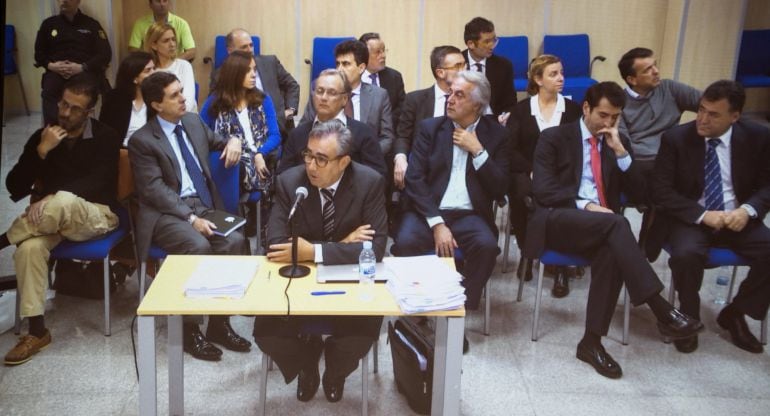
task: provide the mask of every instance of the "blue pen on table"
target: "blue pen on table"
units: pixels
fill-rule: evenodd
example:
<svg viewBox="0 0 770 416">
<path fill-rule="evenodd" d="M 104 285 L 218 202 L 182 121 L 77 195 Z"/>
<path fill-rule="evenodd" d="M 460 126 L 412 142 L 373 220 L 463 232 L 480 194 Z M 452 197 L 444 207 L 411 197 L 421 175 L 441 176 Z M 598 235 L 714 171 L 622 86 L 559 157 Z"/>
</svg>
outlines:
<svg viewBox="0 0 770 416">
<path fill-rule="evenodd" d="M 333 295 L 342 295 L 347 293 L 344 291 L 312 291 L 311 294 L 313 296 Z"/>
</svg>

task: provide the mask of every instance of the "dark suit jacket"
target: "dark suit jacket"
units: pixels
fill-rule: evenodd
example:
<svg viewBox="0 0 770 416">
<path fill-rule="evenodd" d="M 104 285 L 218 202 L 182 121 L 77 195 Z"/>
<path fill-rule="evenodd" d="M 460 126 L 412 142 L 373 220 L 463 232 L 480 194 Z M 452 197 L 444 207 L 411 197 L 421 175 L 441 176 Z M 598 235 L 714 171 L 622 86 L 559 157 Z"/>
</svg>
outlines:
<svg viewBox="0 0 770 416">
<path fill-rule="evenodd" d="M 384 176 L 387 170 L 384 161 L 380 148 L 372 130 L 369 126 L 356 120 L 348 119 L 347 126 L 351 131 L 353 138 L 351 156 L 352 160 L 370 167 Z M 301 153 L 307 146 L 308 138 L 313 122 L 311 118 L 311 121 L 302 123 L 290 132 L 283 149 L 282 155 L 275 173 L 280 174 L 290 168 L 304 164 Z"/>
<path fill-rule="evenodd" d="M 270 96 L 274 104 L 279 126 L 282 133 L 286 131 L 286 126 L 285 109 L 290 108 L 299 109 L 299 103 L 300 89 L 299 85 L 289 72 L 287 72 L 275 55 L 255 55 L 255 60 L 257 71 L 264 88 L 264 92 Z M 218 68 L 211 71 L 210 87 L 209 91 L 213 93 L 219 70 Z"/>
<path fill-rule="evenodd" d="M 288 170 L 276 179 L 276 193 L 268 224 L 267 233 L 268 245 L 287 242 L 290 236 L 287 222 L 288 214 L 294 202 L 296 187 L 303 186 L 308 189 L 308 196 L 297 209 L 295 216 L 295 230 L 297 235 L 313 243 L 320 243 L 322 247 L 324 264 L 342 264 L 357 263 L 362 247 L 362 243 L 343 243 L 339 242 L 361 225 L 370 224 L 375 233 L 373 240 L 373 246 L 378 262 L 383 258 L 387 241 L 387 215 L 385 209 L 384 190 L 385 182 L 382 176 L 368 167 L 352 162 L 345 171 L 339 186 L 334 194 L 335 214 L 335 229 L 331 241 L 323 241 L 323 223 L 320 193 L 318 189 L 310 184 L 304 166 L 297 166 Z"/>
<path fill-rule="evenodd" d="M 400 72 L 392 68 L 386 66 L 384 69 L 377 73 L 380 84 L 379 86 L 387 91 L 391 107 L 391 111 L 393 123 L 393 128 L 394 132 L 397 131 L 397 127 L 400 119 L 401 108 L 405 98 L 405 89 L 403 79 Z"/>
<path fill-rule="evenodd" d="M 660 150 L 657 157 L 653 178 L 653 197 L 658 213 L 648 241 L 648 257 L 657 257 L 662 243 L 667 236 L 667 222 L 673 220 L 692 224 L 704 213 L 705 208 L 697 202 L 703 194 L 705 183 L 705 138 L 697 134 L 695 121 L 671 128 L 662 137 Z M 730 146 L 731 172 L 733 186 L 738 206 L 745 203 L 750 205 L 757 211 L 758 217 L 755 221 L 762 221 L 770 208 L 770 130 L 753 122 L 742 120 L 734 123 Z"/>
<path fill-rule="evenodd" d="M 432 87 L 411 92 L 406 95 L 397 128 L 396 138 L 393 148 L 393 155 L 401 153 L 408 155 L 410 151 L 417 123 L 427 118 L 432 118 L 434 113 L 435 97 L 434 85 L 430 86 Z"/>
<path fill-rule="evenodd" d="M 577 209 L 576 200 L 578 195 L 583 165 L 582 141 L 579 121 L 570 123 L 547 129 L 542 132 L 536 144 L 533 165 L 533 183 L 532 187 L 536 211 L 529 218 L 525 253 L 526 258 L 538 258 L 545 246 L 546 224 L 550 211 L 555 208 L 566 208 Z M 641 179 L 637 174 L 633 161 L 627 172 L 621 171 L 617 164 L 616 156 L 609 146 L 602 145 L 601 151 L 602 167 L 602 176 L 608 207 L 616 213 L 620 212 L 620 199 L 621 191 L 634 195 L 642 191 Z M 621 136 L 625 148 L 631 153 L 629 141 Z"/>
<path fill-rule="evenodd" d="M 444 116 L 424 120 L 419 123 L 409 160 L 410 163 L 406 173 L 406 186 L 405 191 L 408 198 L 408 207 L 424 217 L 440 216 L 439 205 L 448 185 L 453 161 L 453 147 L 452 136 L 454 129 L 452 120 Z M 466 173 L 466 184 L 474 211 L 487 221 L 492 231 L 497 235 L 497 228 L 494 222 L 492 207 L 493 202 L 505 195 L 508 186 L 509 156 L 508 132 L 494 120 L 482 116 L 476 128 L 477 137 L 488 154 L 488 159 L 478 171 L 473 167 L 471 154 L 468 158 Z"/>
<path fill-rule="evenodd" d="M 486 61 L 486 76 L 490 83 L 491 87 L 491 96 L 490 105 L 493 113 L 496 116 L 504 112 L 508 112 L 512 111 L 517 102 L 516 94 L 513 84 L 514 75 L 513 68 L 513 64 L 507 58 L 495 55 L 491 55 Z M 466 63 L 470 63 L 468 50 L 467 49 L 462 52 L 465 58 Z"/>
<path fill-rule="evenodd" d="M 113 128 L 118 134 L 121 139 L 125 138 L 128 128 L 132 111 L 132 103 L 134 96 L 125 94 L 121 91 L 116 89 L 112 89 L 103 96 L 102 105 L 100 112 L 99 121 Z"/>
<path fill-rule="evenodd" d="M 357 120 L 369 125 L 376 134 L 383 155 L 389 154 L 393 144 L 394 138 L 393 121 L 388 93 L 382 88 L 361 82 L 360 96 L 360 115 Z M 311 122 L 315 119 L 316 113 L 311 96 L 308 102 L 300 123 Z"/>
<path fill-rule="evenodd" d="M 138 199 L 139 207 L 136 223 L 136 239 L 138 253 L 141 259 L 145 259 L 149 249 L 155 224 L 161 215 L 173 215 L 185 221 L 193 211 L 184 202 L 180 197 L 181 185 L 181 169 L 176 157 L 156 117 L 151 117 L 147 124 L 135 132 L 131 137 L 128 148 L 135 184 L 135 193 Z M 215 208 L 223 210 L 224 206 L 212 179 L 208 163 L 210 151 L 223 149 L 226 144 L 226 140 L 214 134 L 203 122 L 197 114 L 187 112 L 182 118 L 181 122 L 188 138 L 192 144 L 213 198 Z"/>
</svg>

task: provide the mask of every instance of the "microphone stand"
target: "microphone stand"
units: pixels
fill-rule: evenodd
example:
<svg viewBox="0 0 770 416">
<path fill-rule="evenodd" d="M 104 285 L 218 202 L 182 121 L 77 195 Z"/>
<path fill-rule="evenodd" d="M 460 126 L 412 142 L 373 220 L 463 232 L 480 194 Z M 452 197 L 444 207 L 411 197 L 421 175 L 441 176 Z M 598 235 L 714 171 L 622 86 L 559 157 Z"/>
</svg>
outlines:
<svg viewBox="0 0 770 416">
<path fill-rule="evenodd" d="M 307 276 L 310 272 L 309 267 L 297 264 L 298 251 L 297 242 L 298 237 L 295 232 L 294 227 L 295 220 L 293 216 L 289 221 L 289 229 L 292 240 L 291 255 L 291 265 L 282 266 L 279 270 L 279 275 L 286 278 L 299 278 Z"/>
</svg>

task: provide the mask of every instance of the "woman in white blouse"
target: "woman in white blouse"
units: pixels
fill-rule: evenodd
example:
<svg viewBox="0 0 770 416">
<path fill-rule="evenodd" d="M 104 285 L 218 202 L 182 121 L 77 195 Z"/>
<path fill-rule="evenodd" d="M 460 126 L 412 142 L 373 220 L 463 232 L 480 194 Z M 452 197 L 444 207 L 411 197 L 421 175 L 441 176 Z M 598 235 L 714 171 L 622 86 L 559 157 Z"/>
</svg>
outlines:
<svg viewBox="0 0 770 416">
<path fill-rule="evenodd" d="M 183 88 L 183 93 L 186 100 L 186 108 L 188 112 L 198 112 L 198 108 L 196 98 L 195 80 L 192 66 L 188 61 L 176 58 L 177 54 L 177 48 L 176 33 L 173 27 L 166 23 L 156 22 L 148 29 L 144 43 L 146 51 L 152 54 L 155 65 L 157 70 L 171 73 L 177 76 Z"/>
<path fill-rule="evenodd" d="M 155 64 L 150 53 L 139 51 L 130 53 L 120 64 L 116 78 L 115 88 L 104 95 L 100 115 L 100 120 L 114 129 L 123 139 L 123 145 L 127 146 L 128 140 L 134 132 L 146 124 L 147 120 L 147 108 L 142 96 L 140 85 L 145 78 L 155 72 Z"/>
<path fill-rule="evenodd" d="M 532 60 L 528 73 L 528 82 L 527 91 L 531 97 L 518 103 L 510 116 L 515 122 L 506 124 L 512 135 L 515 160 L 512 164 L 513 182 L 510 197 L 510 208 L 512 228 L 520 247 L 523 247 L 526 237 L 526 226 L 528 210 L 523 200 L 531 194 L 532 163 L 536 144 L 542 130 L 578 120 L 582 113 L 579 105 L 561 95 L 564 85 L 563 67 L 559 57 L 552 55 L 540 55 Z M 568 280 L 569 274 L 574 274 L 574 269 L 561 268 L 555 271 L 555 279 L 552 294 L 556 297 L 565 297 L 569 291 Z M 532 278 L 531 259 L 522 258 L 519 267 L 519 277 L 528 280 Z"/>
</svg>

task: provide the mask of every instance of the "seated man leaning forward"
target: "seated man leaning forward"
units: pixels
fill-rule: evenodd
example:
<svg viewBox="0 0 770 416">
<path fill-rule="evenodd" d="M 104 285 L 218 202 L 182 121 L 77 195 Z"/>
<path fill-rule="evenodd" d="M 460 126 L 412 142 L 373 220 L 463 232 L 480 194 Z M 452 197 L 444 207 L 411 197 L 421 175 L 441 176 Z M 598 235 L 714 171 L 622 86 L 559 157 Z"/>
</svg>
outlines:
<svg viewBox="0 0 770 416">
<path fill-rule="evenodd" d="M 579 120 L 543 130 L 537 142 L 533 162 L 533 192 L 536 208 L 529 219 L 525 252 L 526 258 L 539 258 L 545 248 L 588 258 L 591 262 L 591 278 L 586 309 L 585 333 L 577 348 L 576 357 L 592 366 L 601 375 L 613 379 L 622 377 L 622 369 L 601 345 L 601 337 L 607 334 L 621 288 L 625 285 L 633 305 L 647 304 L 657 320 L 657 326 L 662 335 L 676 339 L 690 337 L 704 328 L 701 322 L 680 312 L 660 296 L 663 285 L 639 248 L 627 219 L 619 214 L 621 191 L 630 194 L 642 190 L 636 164 L 629 152 L 628 139 L 619 135 L 617 126 L 625 101 L 625 93 L 615 82 L 602 82 L 592 86 L 586 91 L 582 109 L 583 115 Z"/>
<path fill-rule="evenodd" d="M 337 119 L 317 124 L 310 132 L 307 147 L 303 153 L 304 166 L 292 167 L 277 177 L 275 201 L 268 224 L 267 235 L 269 246 L 268 259 L 277 262 L 291 262 L 291 250 L 288 217 L 297 187 L 303 186 L 310 190 L 306 199 L 297 209 L 294 218 L 294 229 L 298 237 L 298 261 L 328 264 L 356 264 L 364 241 L 373 239 L 373 249 L 379 262 L 384 254 L 387 237 L 387 220 L 384 197 L 384 177 L 374 170 L 350 160 L 352 133 Z M 326 367 L 323 377 L 323 388 L 328 401 L 337 402 L 342 398 L 345 378 L 357 368 L 359 360 L 365 356 L 372 344 L 377 339 L 382 317 L 281 316 L 277 317 L 256 317 L 254 327 L 254 337 L 259 348 L 273 359 L 280 369 L 287 384 L 298 376 L 297 397 L 299 401 L 310 401 L 316 392 L 320 381 L 318 364 L 322 351 L 326 358 Z M 306 330 L 319 326 L 331 328 L 330 334 L 324 342 L 319 334 L 306 334 Z"/>
<path fill-rule="evenodd" d="M 106 233 L 118 226 L 118 219 L 109 206 L 115 204 L 120 139 L 115 131 L 91 117 L 98 95 L 97 85 L 83 78 L 70 80 L 64 87 L 62 96 L 58 103 L 58 123 L 39 130 L 30 137 L 17 163 L 10 172 L 6 180 L 7 187 L 12 199 L 18 201 L 32 193 L 31 202 L 23 214 L 14 221 L 7 233 L 0 235 L 0 250 L 11 244 L 18 246 L 13 256 L 20 297 L 20 317 L 29 317 L 29 334 L 21 337 L 18 343 L 5 357 L 5 365 L 23 364 L 51 342 L 51 335 L 44 322 L 45 299 L 48 280 L 48 261 L 50 252 L 61 240 L 85 241 Z"/>
</svg>

